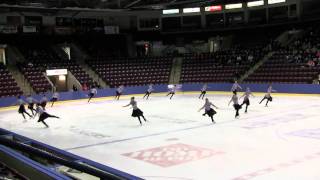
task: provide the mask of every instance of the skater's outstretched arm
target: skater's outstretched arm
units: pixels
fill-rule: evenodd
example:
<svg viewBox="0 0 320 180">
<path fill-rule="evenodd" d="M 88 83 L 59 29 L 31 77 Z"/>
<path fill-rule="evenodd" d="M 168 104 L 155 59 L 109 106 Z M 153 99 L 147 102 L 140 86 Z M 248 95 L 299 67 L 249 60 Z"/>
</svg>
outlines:
<svg viewBox="0 0 320 180">
<path fill-rule="evenodd" d="M 205 106 L 205 105 L 199 109 L 198 112 L 199 112 L 206 107 Z"/>
<path fill-rule="evenodd" d="M 217 109 L 220 109 L 218 107 L 211 103 L 211 105 Z"/>
<path fill-rule="evenodd" d="M 122 107 L 127 107 L 131 105 L 131 103 L 128 104 Z"/>
<path fill-rule="evenodd" d="M 239 99 L 239 100 L 245 96 L 247 94 L 244 93 Z"/>
<path fill-rule="evenodd" d="M 231 99 L 228 104 L 228 106 L 229 106 L 233 99 L 231 97 Z"/>
</svg>

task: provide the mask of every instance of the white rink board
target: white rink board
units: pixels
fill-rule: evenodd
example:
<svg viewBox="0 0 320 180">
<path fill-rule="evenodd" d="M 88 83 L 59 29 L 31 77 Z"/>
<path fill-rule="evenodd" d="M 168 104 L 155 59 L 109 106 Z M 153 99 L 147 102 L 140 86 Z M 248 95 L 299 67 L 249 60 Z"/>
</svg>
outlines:
<svg viewBox="0 0 320 180">
<path fill-rule="evenodd" d="M 131 117 L 131 109 L 121 107 L 129 102 L 128 98 L 118 101 L 110 100 L 100 101 L 94 100 L 89 104 L 85 101 L 69 102 L 58 104 L 52 108 L 47 107 L 48 113 L 62 117 L 59 119 L 47 119 L 50 128 L 46 129 L 42 124 L 33 119 L 25 123 L 17 111 L 6 111 L 0 112 L 1 127 L 28 137 L 68 151 L 112 167 L 146 179 L 168 179 L 187 180 L 191 179 L 202 180 L 214 179 L 221 180 L 238 180 L 253 179 L 257 180 L 286 179 L 309 180 L 320 179 L 320 173 L 319 169 L 320 159 L 320 97 L 304 96 L 275 96 L 273 102 L 269 102 L 269 107 L 257 104 L 263 96 L 252 97 L 248 115 L 243 113 L 244 107 L 240 112 L 240 118 L 235 120 L 233 107 L 227 105 L 231 97 L 223 95 L 208 95 L 209 99 L 219 108 L 214 117 L 217 123 L 213 125 L 208 117 L 202 117 L 203 111 L 197 112 L 204 102 L 198 99 L 196 95 L 175 95 L 171 101 L 168 97 L 155 97 L 151 95 L 148 101 L 137 97 L 138 106 L 144 113 L 149 122 L 144 123 L 141 128 L 137 119 Z"/>
</svg>

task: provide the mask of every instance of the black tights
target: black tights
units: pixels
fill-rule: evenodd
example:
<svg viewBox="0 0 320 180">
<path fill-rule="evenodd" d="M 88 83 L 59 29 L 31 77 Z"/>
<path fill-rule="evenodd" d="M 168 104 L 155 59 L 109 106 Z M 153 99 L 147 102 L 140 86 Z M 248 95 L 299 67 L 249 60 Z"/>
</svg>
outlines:
<svg viewBox="0 0 320 180">
<path fill-rule="evenodd" d="M 269 102 L 269 98 L 265 97 L 260 101 L 259 105 L 260 104 L 266 99 L 267 99 L 266 106 L 267 106 Z"/>
<path fill-rule="evenodd" d="M 26 119 L 24 114 L 26 114 L 30 117 L 32 117 L 28 112 L 24 111 L 21 113 L 24 119 Z"/>
<path fill-rule="evenodd" d="M 203 115 L 203 116 L 208 115 L 211 119 L 214 124 L 215 122 L 213 118 L 213 116 L 211 116 L 205 112 Z"/>
<path fill-rule="evenodd" d="M 174 93 L 170 92 L 166 95 L 169 96 L 171 93 L 171 96 L 170 98 L 171 100 L 174 95 Z"/>
<path fill-rule="evenodd" d="M 90 96 L 88 100 L 89 103 L 90 101 L 93 97 L 94 96 Z M 52 103 L 52 105 L 53 105 L 53 104 Z"/>
<path fill-rule="evenodd" d="M 32 107 L 28 107 L 28 108 L 31 112 L 33 116 L 34 116 L 34 115 L 36 112 L 36 110 Z"/>
<path fill-rule="evenodd" d="M 247 112 L 248 106 L 250 105 L 246 104 L 246 107 L 245 112 Z M 241 105 L 241 108 L 245 103 L 244 101 Z"/>
<path fill-rule="evenodd" d="M 235 117 L 238 117 L 239 115 L 239 109 L 236 109 L 236 113 Z"/>
<path fill-rule="evenodd" d="M 146 92 L 144 96 L 143 95 L 143 100 L 146 96 L 146 99 L 148 99 L 151 93 L 150 92 Z"/>
<path fill-rule="evenodd" d="M 53 99 L 51 106 L 52 108 L 53 106 L 56 101 L 54 100 Z"/>
<path fill-rule="evenodd" d="M 43 113 L 42 116 L 41 114 L 38 120 L 38 122 L 44 123 L 43 124 L 47 127 L 49 127 L 47 123 L 46 125 L 46 122 L 44 120 L 50 117 L 55 118 L 60 118 L 58 117 L 53 115 L 47 114 L 44 115 Z"/>
<path fill-rule="evenodd" d="M 206 93 L 207 92 L 202 91 L 199 97 L 199 100 L 202 96 L 202 100 L 203 99 Z"/>
<path fill-rule="evenodd" d="M 140 123 L 141 126 L 142 124 L 140 117 L 139 115 L 138 118 L 138 119 Z M 142 116 L 145 122 L 147 121 L 145 117 L 142 115 L 141 114 L 141 118 Z"/>
</svg>

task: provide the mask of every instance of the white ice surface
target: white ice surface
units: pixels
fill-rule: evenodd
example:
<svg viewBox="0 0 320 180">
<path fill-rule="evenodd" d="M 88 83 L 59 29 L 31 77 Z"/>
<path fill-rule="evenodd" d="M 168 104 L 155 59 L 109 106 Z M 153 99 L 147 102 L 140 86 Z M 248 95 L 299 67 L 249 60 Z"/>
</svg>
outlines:
<svg viewBox="0 0 320 180">
<path fill-rule="evenodd" d="M 252 97 L 248 115 L 243 113 L 244 109 L 241 109 L 239 120 L 234 118 L 235 113 L 231 105 L 227 105 L 230 97 L 223 95 L 208 95 L 209 99 L 218 107 L 215 119 L 217 123 L 213 125 L 208 117 L 202 117 L 203 111 L 197 112 L 204 102 L 198 99 L 196 95 L 177 95 L 171 100 L 167 97 L 155 97 L 151 96 L 149 100 L 143 100 L 137 96 L 138 106 L 144 113 L 149 122 L 144 123 L 140 128 L 137 118 L 131 117 L 131 109 L 121 107 L 129 102 L 127 98 L 119 101 L 109 100 L 94 100 L 89 104 L 84 101 L 61 103 L 52 108 L 48 107 L 48 112 L 61 117 L 61 119 L 47 119 L 50 128 L 46 129 L 43 125 L 32 119 L 26 123 L 22 123 L 22 117 L 15 111 L 6 111 L 0 112 L 1 128 L 7 129 L 28 137 L 68 151 L 131 174 L 147 179 L 175 179 L 186 180 L 190 179 L 213 180 L 237 179 L 282 180 L 320 180 L 320 97 L 302 96 L 275 96 L 273 102 L 269 103 L 269 107 L 264 107 L 264 104 L 258 104 L 262 96 Z M 179 143 L 217 151 L 222 153 L 205 158 L 167 167 L 162 167 L 158 165 L 124 156 L 123 154 L 165 146 Z M 300 131 L 310 132 L 301 135 Z"/>
</svg>

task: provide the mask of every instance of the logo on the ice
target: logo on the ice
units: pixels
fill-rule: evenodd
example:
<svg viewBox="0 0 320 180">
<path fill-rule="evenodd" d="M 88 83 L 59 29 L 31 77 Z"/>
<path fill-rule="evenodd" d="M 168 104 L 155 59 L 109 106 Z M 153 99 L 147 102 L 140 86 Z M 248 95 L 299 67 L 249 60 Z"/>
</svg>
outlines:
<svg viewBox="0 0 320 180">
<path fill-rule="evenodd" d="M 222 154 L 225 152 L 202 148 L 201 148 L 189 145 L 178 143 L 179 144 L 174 144 L 166 146 L 159 147 L 128 153 L 122 154 L 122 155 L 135 159 L 143 161 L 163 167 L 167 167 L 177 165 L 188 162 L 202 159 L 210 157 L 216 155 Z"/>
</svg>

